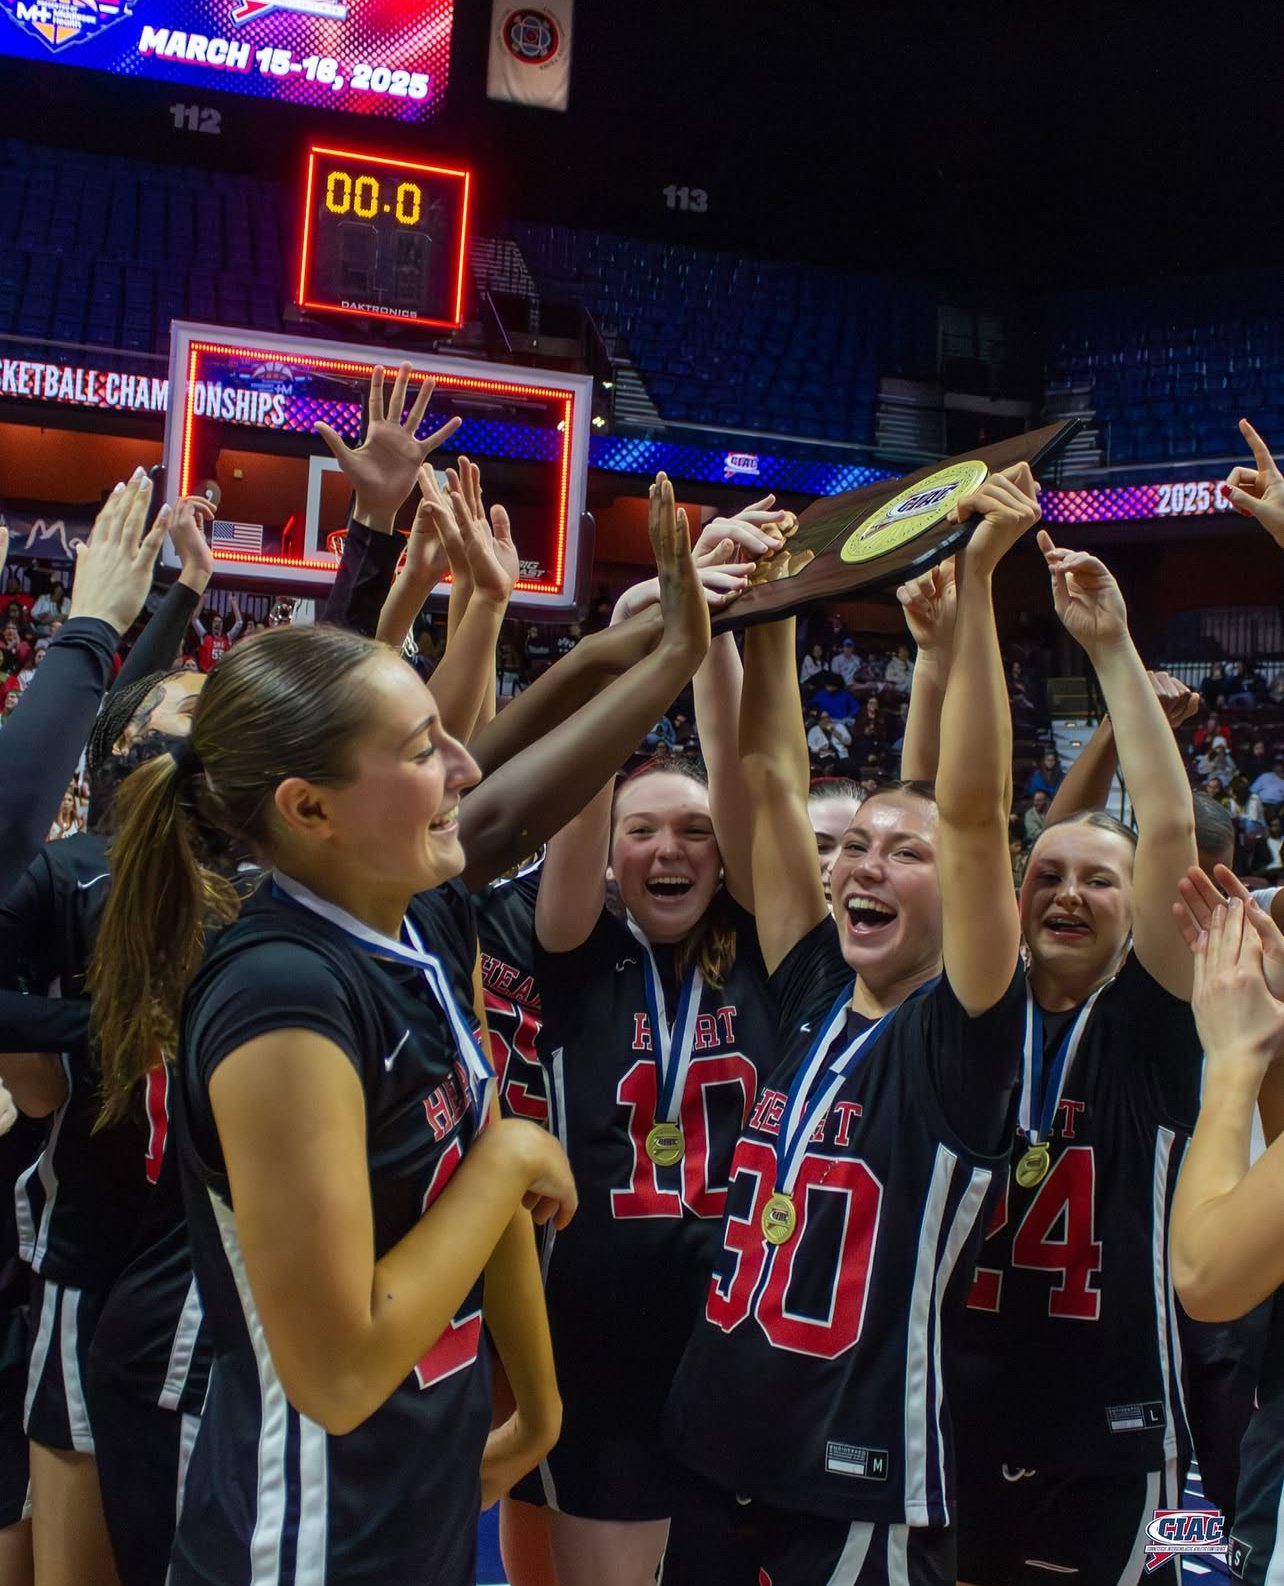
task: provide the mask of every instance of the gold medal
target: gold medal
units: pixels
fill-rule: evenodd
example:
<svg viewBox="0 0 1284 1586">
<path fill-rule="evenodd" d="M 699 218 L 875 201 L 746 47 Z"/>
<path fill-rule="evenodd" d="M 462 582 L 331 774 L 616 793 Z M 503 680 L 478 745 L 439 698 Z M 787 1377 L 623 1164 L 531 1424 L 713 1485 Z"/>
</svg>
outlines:
<svg viewBox="0 0 1284 1586">
<path fill-rule="evenodd" d="M 679 1124 L 670 1122 L 656 1122 L 648 1132 L 645 1141 L 646 1154 L 654 1164 L 661 1167 L 673 1166 L 682 1160 L 685 1147 L 683 1131 Z"/>
<path fill-rule="evenodd" d="M 1016 1165 L 1015 1172 L 1016 1181 L 1020 1187 L 1027 1189 L 1035 1187 L 1040 1184 L 1047 1174 L 1050 1166 L 1050 1150 L 1047 1143 L 1036 1141 L 1029 1146 Z"/>
<path fill-rule="evenodd" d="M 761 1218 L 761 1225 L 764 1238 L 772 1245 L 779 1246 L 787 1243 L 796 1231 L 798 1218 L 796 1208 L 791 1198 L 783 1193 L 772 1193 L 764 1207 Z"/>
</svg>

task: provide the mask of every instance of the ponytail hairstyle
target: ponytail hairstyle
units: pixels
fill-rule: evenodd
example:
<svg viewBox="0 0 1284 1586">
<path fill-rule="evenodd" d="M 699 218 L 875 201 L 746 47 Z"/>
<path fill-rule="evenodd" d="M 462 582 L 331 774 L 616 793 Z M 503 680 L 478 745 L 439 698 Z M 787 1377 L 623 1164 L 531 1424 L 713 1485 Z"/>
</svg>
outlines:
<svg viewBox="0 0 1284 1586">
<path fill-rule="evenodd" d="M 176 668 L 148 674 L 108 694 L 95 721 L 86 749 L 86 767 L 90 793 L 88 826 L 91 831 L 109 830 L 116 791 L 132 770 L 175 742 L 169 736 L 150 732 L 150 723 L 165 684 L 173 678 L 187 676 L 186 670 Z M 131 727 L 135 732 L 129 745 L 117 755 L 114 749 Z M 139 741 L 146 738 L 153 740 L 144 750 L 139 751 Z"/>
<path fill-rule="evenodd" d="M 725 886 L 720 886 L 704 916 L 682 940 L 675 945 L 674 964 L 676 974 L 681 980 L 693 964 L 698 967 L 704 980 L 716 989 L 724 988 L 734 966 L 737 948 L 736 926 Z M 615 797 L 626 786 L 648 776 L 667 774 L 683 777 L 708 791 L 708 780 L 701 765 L 684 757 L 654 758 L 629 775 L 616 780 Z M 612 837 L 614 833 L 615 813 L 613 797 L 611 821 Z"/>
<path fill-rule="evenodd" d="M 1135 853 L 1139 836 L 1135 830 L 1102 809 L 1089 809 L 1075 812 L 1045 827 L 1044 832 L 1061 826 L 1076 825 L 1085 825 L 1108 832 L 1123 839 Z"/>
<path fill-rule="evenodd" d="M 369 698 L 361 675 L 387 648 L 342 628 L 280 627 L 234 647 L 222 659 L 197 699 L 188 746 L 154 757 L 128 777 L 115 799 L 116 836 L 110 850 L 113 880 L 87 982 L 93 1001 L 92 1018 L 100 1048 L 103 1100 L 99 1126 L 115 1122 L 127 1111 L 133 1087 L 164 1054 L 177 1052 L 182 1001 L 201 961 L 208 931 L 235 918 L 240 904 L 232 887 L 208 862 L 210 840 L 222 832 L 271 855 L 275 789 L 293 776 L 324 786 L 343 787 L 356 775 L 356 750 L 368 727 Z"/>
<path fill-rule="evenodd" d="M 843 800 L 851 801 L 858 805 L 862 803 L 865 797 L 858 783 L 848 778 L 836 777 L 820 777 L 811 780 L 808 796 L 809 801 L 818 801 L 825 802 Z"/>
</svg>

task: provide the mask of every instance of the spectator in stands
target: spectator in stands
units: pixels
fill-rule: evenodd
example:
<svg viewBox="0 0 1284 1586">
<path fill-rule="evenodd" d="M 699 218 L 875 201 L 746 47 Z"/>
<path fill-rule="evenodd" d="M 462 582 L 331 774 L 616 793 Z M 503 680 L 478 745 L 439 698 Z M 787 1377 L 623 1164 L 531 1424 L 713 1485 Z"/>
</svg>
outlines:
<svg viewBox="0 0 1284 1586">
<path fill-rule="evenodd" d="M 197 617 L 193 618 L 192 625 L 199 639 L 198 660 L 199 669 L 207 674 L 241 634 L 244 624 L 236 596 L 232 595 L 229 602 L 235 623 L 230 630 L 224 632 L 224 618 L 217 612 L 211 614 L 208 631 Z"/>
<path fill-rule="evenodd" d="M 862 706 L 865 699 L 880 692 L 884 686 L 881 663 L 872 656 L 868 656 L 847 686 L 849 692 L 857 702 L 858 710 Z"/>
<path fill-rule="evenodd" d="M 1032 735 L 1038 732 L 1045 719 L 1043 714 L 1029 697 L 1022 682 L 1010 683 L 1009 703 L 1015 731 L 1019 734 Z"/>
<path fill-rule="evenodd" d="M 1284 704 L 1284 669 L 1277 672 L 1270 680 L 1267 691 L 1269 700 L 1272 704 L 1279 705 Z"/>
<path fill-rule="evenodd" d="M 49 637 L 50 624 L 55 619 L 65 620 L 70 616 L 71 602 L 70 596 L 60 580 L 55 579 L 48 592 L 36 599 L 31 609 L 31 620 L 37 636 L 43 638 Z"/>
<path fill-rule="evenodd" d="M 1261 800 L 1269 815 L 1270 807 L 1279 808 L 1284 802 L 1284 753 L 1276 753 L 1272 759 L 1271 769 L 1258 776 L 1251 786 L 1251 791 Z"/>
<path fill-rule="evenodd" d="M 0 728 L 6 724 L 20 701 L 21 695 L 20 691 L 16 687 L 5 692 L 0 697 Z"/>
<path fill-rule="evenodd" d="M 58 814 L 50 829 L 47 840 L 56 841 L 76 835 L 86 829 L 78 807 L 78 786 L 74 781 L 66 791 L 61 802 Z"/>
<path fill-rule="evenodd" d="M 1050 799 L 1054 797 L 1064 778 L 1064 774 L 1055 749 L 1049 749 L 1044 752 L 1038 765 L 1031 771 L 1026 788 L 1027 796 L 1033 797 L 1035 793 L 1041 791 L 1047 794 Z"/>
<path fill-rule="evenodd" d="M 11 599 L 6 602 L 2 620 L 4 625 L 14 624 L 24 636 L 30 632 L 29 615 L 29 607 L 25 607 L 15 599 Z"/>
<path fill-rule="evenodd" d="M 1215 737 L 1206 752 L 1200 755 L 1196 762 L 1196 768 L 1202 776 L 1217 775 L 1226 786 L 1237 773 L 1238 767 L 1231 756 L 1227 739 L 1223 736 Z"/>
<path fill-rule="evenodd" d="M 1242 755 L 1239 762 L 1241 770 L 1250 783 L 1271 767 L 1271 760 L 1267 750 L 1267 745 L 1264 739 L 1259 738 L 1252 741 L 1250 750 L 1246 757 Z"/>
<path fill-rule="evenodd" d="M 887 662 L 884 672 L 884 684 L 886 688 L 908 697 L 912 681 L 914 665 L 907 645 L 900 645 L 896 652 Z"/>
<path fill-rule="evenodd" d="M 34 602 L 33 598 L 26 590 L 16 569 L 11 568 L 8 574 L 2 599 L 6 609 L 6 618 L 8 614 L 7 607 L 16 602 L 25 618 L 29 614 Z"/>
<path fill-rule="evenodd" d="M 1228 679 L 1229 696 L 1228 703 L 1233 707 L 1241 709 L 1254 709 L 1265 696 L 1266 692 L 1265 681 L 1257 670 L 1254 661 L 1248 660 L 1238 670 L 1238 676 Z"/>
<path fill-rule="evenodd" d="M 1284 873 L 1284 825 L 1279 817 L 1275 816 L 1269 823 L 1265 839 L 1266 859 L 1262 870 L 1266 878 L 1278 883 Z"/>
<path fill-rule="evenodd" d="M 848 688 L 841 686 L 835 681 L 825 683 L 814 695 L 811 702 L 814 709 L 827 712 L 836 720 L 851 720 L 859 714 L 861 707 L 859 699 L 850 692 Z"/>
<path fill-rule="evenodd" d="M 525 681 L 529 683 L 534 681 L 546 671 L 553 661 L 553 646 L 545 631 L 535 624 L 531 624 L 527 630 L 525 649 Z"/>
<path fill-rule="evenodd" d="M 1046 791 L 1040 789 L 1032 795 L 1031 802 L 1023 817 L 1022 830 L 1024 842 L 1027 847 L 1032 846 L 1045 827 L 1050 800 Z"/>
<path fill-rule="evenodd" d="M 572 622 L 558 638 L 556 642 L 557 659 L 569 654 L 582 637 L 582 630 L 579 622 Z"/>
<path fill-rule="evenodd" d="M 43 639 L 38 640 L 27 664 L 19 672 L 16 679 L 19 692 L 24 692 L 34 678 L 36 670 L 43 661 L 50 641 Z"/>
<path fill-rule="evenodd" d="M 7 676 L 17 675 L 29 662 L 32 651 L 32 646 L 22 638 L 20 626 L 12 621 L 6 621 L 0 635 L 0 674 Z"/>
<path fill-rule="evenodd" d="M 861 659 L 855 648 L 855 640 L 848 636 L 843 638 L 841 644 L 830 660 L 830 669 L 839 679 L 844 686 L 851 682 L 861 667 Z"/>
<path fill-rule="evenodd" d="M 1196 755 L 1204 753 L 1211 745 L 1215 738 L 1225 737 L 1227 730 L 1221 722 L 1218 712 L 1214 710 L 1209 713 L 1201 724 L 1195 728 L 1192 737 L 1192 747 Z"/>
<path fill-rule="evenodd" d="M 826 659 L 824 645 L 817 643 L 812 645 L 807 655 L 803 658 L 799 670 L 800 684 L 804 689 L 815 680 L 818 687 L 830 680 L 833 676 Z"/>
<path fill-rule="evenodd" d="M 1217 773 L 1210 773 L 1204 779 L 1200 789 L 1207 797 L 1224 806 L 1227 801 L 1227 783 Z"/>
<path fill-rule="evenodd" d="M 410 665 L 426 683 L 430 679 L 439 661 L 438 648 L 431 628 L 425 624 L 419 628 L 415 636 L 415 653 L 410 658 Z"/>
<path fill-rule="evenodd" d="M 662 749 L 669 753 L 674 750 L 676 743 L 676 735 L 674 726 L 667 716 L 660 718 L 644 739 L 642 747 L 647 752 L 653 755 Z"/>
<path fill-rule="evenodd" d="M 853 725 L 852 736 L 855 751 L 862 759 L 872 751 L 882 751 L 889 743 L 889 719 L 877 695 L 870 695 L 864 702 L 863 709 Z"/>
<path fill-rule="evenodd" d="M 849 772 L 849 755 L 852 739 L 850 730 L 844 722 L 834 720 L 827 711 L 820 711 L 807 736 L 813 773 L 822 777 L 847 776 Z"/>
<path fill-rule="evenodd" d="M 521 659 L 519 651 L 510 634 L 505 634 L 501 639 L 497 653 L 497 692 L 500 697 L 513 697 L 519 692 L 521 685 Z"/>
<path fill-rule="evenodd" d="M 1227 684 L 1224 664 L 1220 661 L 1215 661 L 1210 664 L 1209 672 L 1201 681 L 1198 689 L 1201 699 L 1206 706 L 1214 711 L 1219 709 L 1227 702 Z"/>
</svg>

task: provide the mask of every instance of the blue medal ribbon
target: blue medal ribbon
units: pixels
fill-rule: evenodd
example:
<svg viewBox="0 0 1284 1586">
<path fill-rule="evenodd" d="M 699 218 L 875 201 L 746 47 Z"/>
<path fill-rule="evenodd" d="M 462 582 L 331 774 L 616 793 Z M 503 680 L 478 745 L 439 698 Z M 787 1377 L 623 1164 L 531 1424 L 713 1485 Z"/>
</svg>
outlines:
<svg viewBox="0 0 1284 1586">
<path fill-rule="evenodd" d="M 776 1149 L 777 1168 L 775 1193 L 791 1197 L 812 1134 L 819 1118 L 827 1113 L 842 1086 L 859 1065 L 882 1029 L 905 1003 L 887 1012 L 831 1056 L 831 1047 L 845 1029 L 852 996 L 847 991 L 836 1000 L 796 1072 L 790 1086 Z M 939 976 L 915 990 L 906 1002 L 935 988 Z"/>
<path fill-rule="evenodd" d="M 1026 1014 L 1021 1091 L 1018 1112 L 1018 1129 L 1032 1146 L 1048 1141 L 1070 1071 L 1097 999 L 1112 981 L 1108 981 L 1096 989 L 1081 1007 L 1058 1047 L 1045 1077 L 1045 1036 L 1044 1015 L 1026 981 Z"/>
<path fill-rule="evenodd" d="M 673 1026 L 668 1023 L 663 987 L 658 966 L 650 942 L 630 915 L 626 924 L 641 948 L 645 993 L 652 1034 L 652 1043 L 657 1076 L 656 1122 L 678 1123 L 691 1058 L 704 981 L 698 966 L 692 965 L 682 982 Z"/>
<path fill-rule="evenodd" d="M 496 1080 L 495 1072 L 453 993 L 446 968 L 437 956 L 427 951 L 409 919 L 403 919 L 402 930 L 409 939 L 409 945 L 385 936 L 338 906 L 322 898 L 279 870 L 272 872 L 272 893 L 277 899 L 300 907 L 325 919 L 346 935 L 354 947 L 368 956 L 418 967 L 451 1028 L 458 1054 L 464 1066 L 479 1129 L 487 1123 Z"/>
</svg>

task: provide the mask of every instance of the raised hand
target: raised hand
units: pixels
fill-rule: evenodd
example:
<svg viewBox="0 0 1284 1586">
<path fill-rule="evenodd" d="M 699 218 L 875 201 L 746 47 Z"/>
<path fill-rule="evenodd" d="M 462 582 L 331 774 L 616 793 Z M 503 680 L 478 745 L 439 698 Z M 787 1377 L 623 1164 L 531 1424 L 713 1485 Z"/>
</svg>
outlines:
<svg viewBox="0 0 1284 1586">
<path fill-rule="evenodd" d="M 173 509 L 167 530 L 173 550 L 179 556 L 181 581 L 200 592 L 204 590 L 214 570 L 214 561 L 211 548 L 205 534 L 206 527 L 216 516 L 216 508 L 203 496 L 189 496 L 180 499 Z"/>
<path fill-rule="evenodd" d="M 754 559 L 776 552 L 781 548 L 787 535 L 797 530 L 797 518 L 784 509 L 774 509 L 775 496 L 770 494 L 728 517 L 716 517 L 704 526 L 696 542 L 695 553 L 697 557 L 725 539 L 730 539 L 734 546 L 746 553 L 746 559 Z"/>
<path fill-rule="evenodd" d="M 6 523 L 0 517 L 0 572 L 2 572 L 6 563 L 10 544 L 10 532 Z"/>
<path fill-rule="evenodd" d="M 732 561 L 737 546 L 731 538 L 724 538 L 701 551 L 697 548 L 693 553 L 693 564 L 710 609 L 717 610 L 729 605 L 748 585 L 748 577 L 756 565 L 751 561 Z M 660 603 L 660 583 L 658 577 L 641 581 L 631 586 L 620 596 L 612 613 L 611 624 L 616 625 Z"/>
<path fill-rule="evenodd" d="M 431 469 L 423 468 L 420 479 L 423 498 L 415 520 L 418 529 L 425 514 L 435 527 L 456 582 L 467 585 L 473 593 L 501 604 L 506 603 L 516 582 L 520 565 L 506 509 L 497 505 L 491 509 L 489 520 L 483 503 L 479 468 L 461 455 L 458 469 L 447 469 L 448 496 L 442 492 Z"/>
<path fill-rule="evenodd" d="M 966 549 L 968 562 L 973 571 L 991 572 L 1006 553 L 1042 517 L 1038 499 L 1041 487 L 1034 479 L 1028 463 L 1021 462 L 989 476 L 976 491 L 958 501 L 948 514 L 948 521 L 960 524 L 980 514 L 982 520 L 969 539 Z"/>
<path fill-rule="evenodd" d="M 1161 670 L 1147 670 L 1147 676 L 1171 727 L 1175 730 L 1199 711 L 1201 703 L 1200 695 L 1180 680 Z"/>
<path fill-rule="evenodd" d="M 951 651 L 957 610 L 956 564 L 953 556 L 897 588 L 897 598 L 902 606 L 906 623 L 919 651 L 924 654 L 939 652 L 948 657 Z"/>
<path fill-rule="evenodd" d="M 1247 925 L 1244 903 L 1237 896 L 1216 905 L 1206 930 L 1201 930 L 1194 947 L 1195 967 L 1192 1007 L 1203 1046 L 1211 1062 L 1241 1061 L 1265 1072 L 1284 1046 L 1284 1004 L 1270 993 L 1263 972 L 1263 946 L 1258 932 Z"/>
<path fill-rule="evenodd" d="M 1284 937 L 1268 912 L 1257 904 L 1240 879 L 1225 865 L 1216 865 L 1212 878 L 1201 868 L 1192 868 L 1178 884 L 1179 900 L 1174 906 L 1174 914 L 1184 939 L 1193 953 L 1197 951 L 1202 934 L 1209 932 L 1216 909 L 1233 896 L 1242 904 L 1246 923 L 1256 933 L 1261 944 L 1263 975 L 1271 994 L 1284 1001 Z"/>
<path fill-rule="evenodd" d="M 1126 606 L 1116 580 L 1104 563 L 1090 554 L 1057 547 L 1046 531 L 1040 531 L 1038 541 L 1051 575 L 1054 604 L 1057 615 L 1071 636 L 1091 655 L 1094 650 L 1127 641 L 1128 635 Z"/>
<path fill-rule="evenodd" d="M 662 471 L 650 488 L 648 529 L 658 573 L 660 607 L 664 622 L 662 646 L 679 649 L 689 656 L 703 657 L 707 653 L 711 640 L 709 609 L 694 563 L 689 527 L 685 513 L 676 510 L 672 483 Z"/>
<path fill-rule="evenodd" d="M 89 539 L 81 545 L 75 567 L 71 606 L 71 617 L 95 617 L 107 622 L 120 635 L 135 621 L 150 588 L 155 560 L 169 524 L 170 508 L 162 507 L 150 532 L 144 533 L 152 492 L 152 482 L 139 466 L 128 481 L 117 484 L 98 515 Z"/>
<path fill-rule="evenodd" d="M 435 386 L 430 377 L 424 379 L 407 414 L 402 418 L 411 372 L 409 364 L 402 364 L 395 378 L 386 414 L 384 392 L 386 372 L 380 365 L 373 370 L 368 399 L 368 421 L 365 439 L 359 447 L 352 449 L 330 425 L 320 421 L 313 427 L 326 443 L 354 489 L 356 518 L 379 532 L 390 532 L 396 513 L 409 496 L 425 459 L 460 428 L 461 419 L 453 418 L 423 441 L 415 438 Z"/>
<path fill-rule="evenodd" d="M 1247 419 L 1240 419 L 1238 428 L 1254 454 L 1254 467 L 1238 466 L 1232 469 L 1223 487 L 1226 496 L 1240 513 L 1257 519 L 1278 544 L 1284 547 L 1284 477 L 1265 442 Z"/>
</svg>

